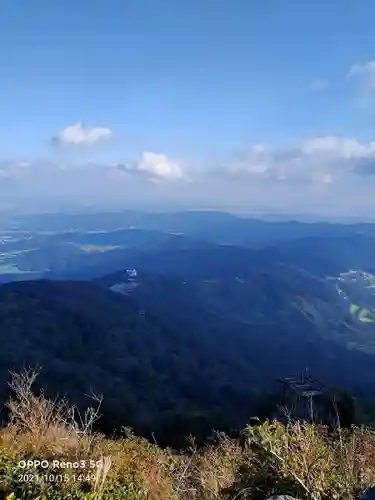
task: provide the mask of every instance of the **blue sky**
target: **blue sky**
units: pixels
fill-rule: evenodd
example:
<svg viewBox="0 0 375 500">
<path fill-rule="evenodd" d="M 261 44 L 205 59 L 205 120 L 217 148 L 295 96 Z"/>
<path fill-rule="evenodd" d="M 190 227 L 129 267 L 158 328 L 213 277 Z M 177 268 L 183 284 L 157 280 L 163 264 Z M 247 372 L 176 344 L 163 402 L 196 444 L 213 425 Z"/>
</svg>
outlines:
<svg viewBox="0 0 375 500">
<path fill-rule="evenodd" d="M 34 199 L 74 200 L 102 205 L 110 201 L 119 205 L 147 200 L 209 207 L 301 211 L 320 211 L 334 214 L 348 212 L 348 196 L 355 212 L 366 214 L 375 209 L 375 160 L 375 42 L 375 6 L 372 0 L 313 1 L 281 0 L 78 0 L 3 0 L 0 4 L 0 191 L 7 204 Z"/>
</svg>

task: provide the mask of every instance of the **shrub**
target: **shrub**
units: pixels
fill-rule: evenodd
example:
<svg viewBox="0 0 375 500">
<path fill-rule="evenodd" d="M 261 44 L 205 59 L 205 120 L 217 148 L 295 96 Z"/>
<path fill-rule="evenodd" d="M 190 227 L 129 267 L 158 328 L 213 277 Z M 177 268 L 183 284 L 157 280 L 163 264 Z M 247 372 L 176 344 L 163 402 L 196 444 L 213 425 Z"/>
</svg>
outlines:
<svg viewBox="0 0 375 500">
<path fill-rule="evenodd" d="M 128 430 L 119 439 L 111 439 L 92 431 L 92 422 L 97 418 L 101 400 L 97 399 L 98 407 L 82 417 L 66 401 L 48 400 L 43 394 L 35 395 L 31 388 L 37 372 L 27 370 L 19 375 L 14 374 L 11 384 L 14 395 L 9 403 L 10 415 L 9 424 L 0 430 L 0 497 L 9 500 L 57 500 L 61 499 L 92 500 L 231 500 L 262 500 L 274 494 L 290 494 L 302 500 L 354 500 L 360 492 L 373 482 L 375 467 L 375 431 L 362 427 L 329 431 L 323 426 L 289 421 L 287 426 L 277 421 L 266 421 L 262 424 L 248 425 L 243 432 L 243 439 L 231 439 L 223 434 L 217 434 L 212 442 L 199 449 L 191 437 L 189 449 L 182 453 L 160 447 L 134 435 Z M 64 460 L 99 460 L 96 468 L 83 481 L 20 481 L 18 476 L 26 471 L 18 466 L 21 459 L 51 459 Z M 35 468 L 26 472 L 38 474 L 62 472 Z M 76 471 L 65 469 L 66 473 L 71 480 Z"/>
</svg>

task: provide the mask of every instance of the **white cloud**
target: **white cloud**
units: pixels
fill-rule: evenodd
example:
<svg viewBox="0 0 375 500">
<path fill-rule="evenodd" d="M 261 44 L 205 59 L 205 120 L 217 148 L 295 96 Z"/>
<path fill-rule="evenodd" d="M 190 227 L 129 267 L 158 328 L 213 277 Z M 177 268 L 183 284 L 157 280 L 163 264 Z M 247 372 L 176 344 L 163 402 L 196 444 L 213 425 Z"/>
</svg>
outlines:
<svg viewBox="0 0 375 500">
<path fill-rule="evenodd" d="M 358 81 L 358 83 L 366 89 L 371 91 L 375 90 L 375 61 L 371 61 L 361 64 L 356 64 L 351 67 L 346 75 L 347 79 L 352 79 Z"/>
<path fill-rule="evenodd" d="M 181 179 L 183 176 L 182 168 L 178 163 L 170 159 L 166 155 L 160 154 L 156 154 L 152 152 L 143 152 L 139 161 L 138 166 L 139 171 L 148 173 L 152 175 L 160 178 L 169 179 Z"/>
<path fill-rule="evenodd" d="M 177 162 L 171 159 L 167 156 L 163 154 L 158 154 L 146 151 L 141 153 L 139 160 L 130 164 L 122 164 L 118 165 L 118 169 L 129 175 L 146 178 L 150 180 L 180 180 L 184 179 L 184 174 L 182 166 Z"/>
<path fill-rule="evenodd" d="M 222 180 L 246 184 L 260 182 L 304 183 L 330 185 L 354 176 L 361 177 L 373 174 L 375 180 L 375 141 L 362 142 L 352 137 L 331 136 L 313 137 L 285 147 L 274 148 L 261 145 L 255 145 L 247 150 L 230 154 L 211 165 L 184 165 L 166 155 L 148 151 L 141 152 L 139 158 L 122 164 L 62 164 L 51 161 L 34 162 L 18 161 L 0 161 L 0 179 L 25 179 L 58 178 L 64 171 L 71 172 L 71 176 L 78 175 L 89 177 L 106 178 L 155 182 L 176 181 L 188 184 L 192 181 L 203 184 Z"/>
<path fill-rule="evenodd" d="M 309 155 L 316 154 L 330 155 L 339 158 L 347 158 L 345 159 L 366 157 L 375 153 L 375 141 L 364 143 L 359 142 L 356 138 L 346 138 L 335 136 L 325 136 L 323 137 L 318 137 L 307 140 L 301 147 L 302 152 Z"/>
<path fill-rule="evenodd" d="M 7 160 L 2 160 L 0 163 L 0 179 L 16 180 L 24 178 L 32 173 L 32 169 L 33 165 L 32 163 L 27 161 Z"/>
<path fill-rule="evenodd" d="M 221 167 L 210 170 L 211 175 L 254 180 L 258 178 L 273 180 L 293 181 L 315 183 L 330 184 L 343 179 L 349 175 L 356 174 L 360 175 L 365 174 L 375 173 L 375 141 L 361 142 L 354 138 L 331 136 L 314 137 L 288 147 L 272 149 L 254 147 L 247 151 L 221 162 Z"/>
<path fill-rule="evenodd" d="M 230 207 L 264 211 L 271 210 L 304 211 L 339 214 L 351 210 L 367 214 L 375 211 L 375 141 L 362 141 L 349 137 L 332 136 L 308 138 L 290 145 L 275 148 L 256 145 L 245 151 L 221 156 L 215 165 L 194 165 L 182 164 L 166 155 L 145 151 L 136 158 L 123 165 L 95 162 L 78 164 L 47 161 L 22 162 L 18 159 L 0 161 L 0 198 L 12 200 L 25 204 L 27 199 L 50 203 L 63 204 L 70 200 L 88 203 L 108 205 L 114 200 L 121 206 L 133 200 L 138 203 L 169 203 L 175 207 L 182 202 L 188 207 L 208 205 L 223 209 Z"/>
<path fill-rule="evenodd" d="M 53 139 L 54 142 L 60 145 L 73 146 L 89 146 L 101 141 L 109 139 L 112 135 L 112 131 L 108 128 L 102 127 L 85 127 L 82 122 L 78 122 L 61 130 Z"/>
</svg>

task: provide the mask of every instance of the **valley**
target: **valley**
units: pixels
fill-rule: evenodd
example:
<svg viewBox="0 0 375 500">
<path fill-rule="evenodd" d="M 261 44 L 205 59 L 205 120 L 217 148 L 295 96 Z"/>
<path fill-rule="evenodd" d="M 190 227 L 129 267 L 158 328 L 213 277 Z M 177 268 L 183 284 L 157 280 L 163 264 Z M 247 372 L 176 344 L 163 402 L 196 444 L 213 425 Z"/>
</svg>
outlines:
<svg viewBox="0 0 375 500">
<path fill-rule="evenodd" d="M 88 231 L 78 230 L 73 218 L 60 216 L 60 231 L 52 232 L 49 223 L 36 228 L 34 220 L 20 228 L 4 231 L 1 238 L 0 334 L 3 338 L 0 368 L 2 380 L 6 381 L 9 369 L 19 369 L 25 364 L 42 367 L 39 385 L 52 395 L 63 390 L 74 403 L 82 407 L 89 403 L 81 396 L 93 390 L 104 396 L 102 428 L 109 432 L 128 424 L 145 437 L 157 436 L 158 442 L 179 446 L 190 432 L 204 440 L 214 428 L 229 432 L 241 429 L 251 414 L 255 414 L 279 377 L 295 376 L 307 370 L 328 386 L 341 387 L 370 402 L 375 388 L 374 358 L 375 354 L 373 253 L 375 238 L 371 224 L 360 231 L 357 225 L 343 226 L 332 224 L 332 236 L 312 224 L 297 223 L 302 231 L 294 232 L 295 223 L 281 222 L 285 236 L 280 243 L 280 229 L 273 240 L 275 223 L 240 219 L 241 231 L 248 225 L 243 237 L 253 244 L 235 245 L 239 237 L 225 231 L 227 216 L 205 214 L 200 219 L 196 213 L 192 217 L 198 225 L 193 234 L 186 234 L 186 214 L 174 216 L 173 227 L 158 222 L 159 229 L 150 228 L 149 215 L 138 215 L 138 225 L 148 228 L 123 227 L 105 231 L 99 218 L 96 228 L 92 219 Z M 5 382 L 0 391 L 0 398 L 6 400 L 7 390 Z M 224 233 L 227 244 L 220 243 Z"/>
</svg>

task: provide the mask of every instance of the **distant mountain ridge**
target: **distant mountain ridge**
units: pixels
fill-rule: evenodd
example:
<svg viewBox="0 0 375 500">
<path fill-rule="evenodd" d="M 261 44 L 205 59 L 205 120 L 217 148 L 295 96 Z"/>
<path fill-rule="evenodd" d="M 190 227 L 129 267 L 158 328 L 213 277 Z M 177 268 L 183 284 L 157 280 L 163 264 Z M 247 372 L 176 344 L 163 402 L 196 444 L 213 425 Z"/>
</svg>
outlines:
<svg viewBox="0 0 375 500">
<path fill-rule="evenodd" d="M 6 231 L 0 232 L 0 280 L 4 282 L 13 280 L 45 278 L 56 279 L 88 279 L 98 277 L 132 265 L 158 272 L 156 265 L 160 265 L 160 272 L 176 273 L 181 266 L 185 267 L 192 261 L 203 277 L 208 262 L 211 267 L 225 265 L 234 270 L 236 260 L 244 273 L 251 266 L 267 266 L 271 261 L 284 262 L 306 269 L 311 269 L 317 276 L 337 275 L 350 269 L 362 269 L 375 274 L 374 262 L 371 256 L 375 240 L 375 224 L 363 223 L 357 224 L 304 223 L 295 221 L 275 222 L 245 218 L 219 212 L 194 212 L 147 214 L 132 211 L 119 214 L 93 214 L 73 215 L 49 214 L 25 218 Z M 232 262 L 223 265 L 222 259 L 228 260 L 231 254 Z M 155 263 L 155 267 L 150 262 L 151 258 Z"/>
</svg>

